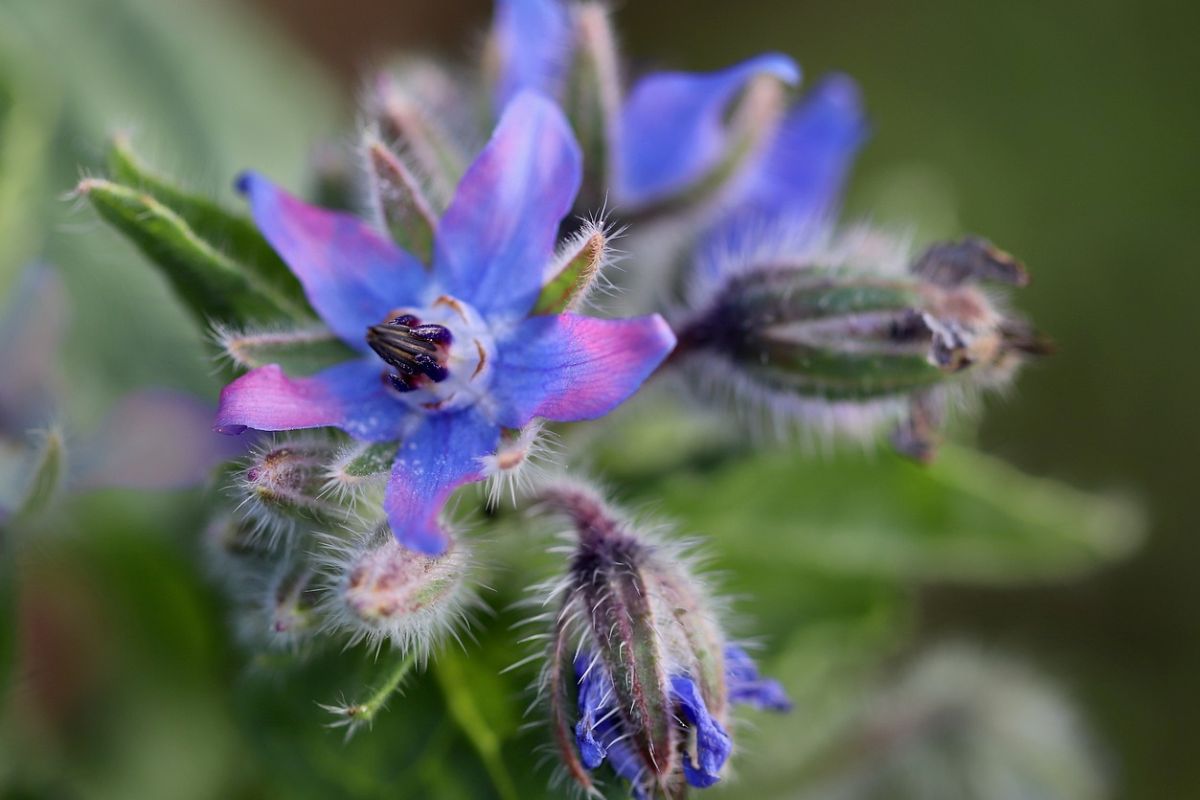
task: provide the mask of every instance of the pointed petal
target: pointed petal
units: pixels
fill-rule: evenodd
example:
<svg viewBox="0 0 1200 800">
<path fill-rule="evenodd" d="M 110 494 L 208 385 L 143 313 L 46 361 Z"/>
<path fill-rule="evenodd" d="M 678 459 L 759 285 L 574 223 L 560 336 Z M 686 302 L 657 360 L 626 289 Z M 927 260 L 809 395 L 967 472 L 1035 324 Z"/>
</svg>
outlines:
<svg viewBox="0 0 1200 800">
<path fill-rule="evenodd" d="M 498 70 L 495 88 L 495 109 L 502 110 L 521 90 L 534 90 L 555 98 L 563 84 L 571 48 L 571 32 L 567 12 L 561 0 L 497 0 L 493 32 Z"/>
<path fill-rule="evenodd" d="M 671 681 L 673 699 L 679 704 L 685 722 L 695 731 L 697 744 L 695 755 L 697 760 L 693 762 L 691 753 L 686 753 L 683 762 L 685 777 L 690 785 L 700 788 L 711 786 L 720 780 L 720 772 L 732 749 L 732 740 L 719 722 L 710 715 L 697 686 L 689 677 L 675 676 Z"/>
<path fill-rule="evenodd" d="M 569 314 L 527 318 L 516 327 L 508 340 L 500 344 L 493 385 L 499 422 L 508 427 L 521 427 L 536 415 L 558 421 L 573 421 L 600 417 L 631 396 L 669 354 L 675 343 L 675 336 L 659 315 L 621 320 L 605 320 Z"/>
<path fill-rule="evenodd" d="M 578 682 L 578 705 L 579 719 L 574 729 L 582 763 L 590 770 L 598 768 L 606 758 L 608 750 L 606 739 L 614 738 L 607 735 L 613 726 L 611 715 L 615 695 L 609 676 L 601 663 L 593 664 L 594 654 L 589 651 L 580 653 L 573 663 Z"/>
<path fill-rule="evenodd" d="M 411 255 L 389 242 L 362 221 L 352 216 L 311 206 L 288 194 L 257 173 L 247 172 L 238 179 L 238 189 L 247 196 L 255 222 L 263 234 L 300 280 L 311 305 L 335 333 L 356 349 L 366 351 L 365 331 L 368 326 L 380 322 L 395 308 L 418 303 L 428 276 L 421 263 Z"/>
<path fill-rule="evenodd" d="M 543 268 L 553 257 L 559 223 L 571 208 L 581 181 L 581 154 L 563 114 L 546 98 L 528 92 L 518 95 L 508 107 L 490 141 L 466 173 L 449 208 L 440 221 L 435 249 L 435 271 L 443 289 L 466 301 L 487 316 L 500 315 L 518 318 L 529 311 L 541 290 Z"/>
<path fill-rule="evenodd" d="M 393 532 L 400 544 L 430 555 L 438 555 L 445 551 L 448 539 L 438 519 L 446 502 L 455 489 L 462 485 L 482 479 L 481 457 L 495 452 L 499 437 L 499 428 L 481 417 L 472 409 L 456 412 L 421 416 L 415 429 L 403 436 L 387 488 L 384 506 Z"/>
<path fill-rule="evenodd" d="M 730 103 L 741 89 L 754 77 L 764 74 L 773 75 L 790 85 L 799 81 L 799 69 L 790 58 L 779 54 L 765 54 L 724 70 L 710 73 L 663 72 L 649 75 L 634 86 L 622 111 L 617 186 L 621 202 L 640 205 L 658 200 L 689 187 L 717 165 L 727 145 L 724 117 Z"/>
<path fill-rule="evenodd" d="M 238 434 L 249 428 L 268 431 L 290 430 L 330 426 L 338 427 L 357 439 L 380 442 L 396 439 L 405 418 L 412 412 L 383 385 L 382 364 L 374 357 L 337 364 L 311 377 L 289 378 L 278 365 L 267 365 L 243 375 L 225 387 L 221 394 L 214 430 L 228 434 Z"/>
<path fill-rule="evenodd" d="M 725 667 L 728 698 L 731 703 L 748 704 L 764 710 L 787 711 L 791 709 L 791 702 L 783 688 L 777 681 L 761 678 L 755 664 L 749 655 L 740 647 L 730 645 L 725 648 Z"/>
<path fill-rule="evenodd" d="M 747 180 L 746 191 L 739 205 L 757 219 L 767 216 L 786 214 L 790 219 L 828 216 L 835 210 L 840 200 L 846 178 L 857 152 L 867 137 L 868 130 L 859 87 L 846 75 L 832 75 L 823 79 L 810 90 L 801 104 L 786 117 L 763 156 Z"/>
</svg>

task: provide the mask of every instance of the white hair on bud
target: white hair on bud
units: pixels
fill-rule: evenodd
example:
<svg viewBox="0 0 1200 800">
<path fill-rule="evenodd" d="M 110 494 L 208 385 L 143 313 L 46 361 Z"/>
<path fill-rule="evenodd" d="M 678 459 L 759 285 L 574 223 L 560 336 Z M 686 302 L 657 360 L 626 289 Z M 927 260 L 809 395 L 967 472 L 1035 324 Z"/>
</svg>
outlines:
<svg viewBox="0 0 1200 800">
<path fill-rule="evenodd" d="M 627 230 L 626 226 L 615 225 L 608 220 L 608 209 L 606 207 L 580 220 L 580 227 L 557 246 L 554 258 L 543 268 L 543 284 L 548 283 L 561 273 L 587 246 L 594 237 L 599 237 L 600 247 L 597 257 L 583 276 L 583 284 L 568 306 L 568 310 L 575 310 L 591 302 L 597 295 L 610 296 L 617 290 L 608 273 L 620 269 L 619 265 L 627 256 L 626 252 L 614 247 L 613 243 L 623 237 Z"/>
<path fill-rule="evenodd" d="M 327 632 L 347 634 L 347 647 L 366 641 L 369 648 L 377 652 L 386 641 L 403 652 L 415 651 L 422 665 L 446 635 L 459 640 L 458 629 L 470 630 L 470 612 L 483 605 L 468 579 L 474 567 L 466 543 L 455 537 L 444 555 L 433 557 L 408 549 L 396 540 L 385 522 L 348 540 L 327 536 L 318 555 L 318 567 L 324 577 L 325 591 L 320 607 Z"/>
<path fill-rule="evenodd" d="M 350 506 L 360 512 L 370 506 L 380 506 L 395 453 L 386 451 L 382 444 L 354 441 L 342 447 L 324 469 L 324 492 L 333 497 L 340 503 Z"/>
<path fill-rule="evenodd" d="M 260 573 L 245 583 L 237 593 L 241 601 L 235 613 L 236 627 L 240 639 L 250 647 L 283 650 L 299 655 L 302 649 L 320 629 L 318 605 L 322 591 L 315 568 L 299 558 L 289 558 L 282 561 L 268 572 Z"/>
<path fill-rule="evenodd" d="M 510 438 L 502 438 L 496 453 L 480 457 L 486 482 L 488 508 L 496 508 L 504 497 L 508 496 L 515 507 L 519 497 L 525 496 L 558 462 L 558 437 L 553 431 L 546 429 L 544 420 L 534 420 L 518 431 Z"/>
</svg>

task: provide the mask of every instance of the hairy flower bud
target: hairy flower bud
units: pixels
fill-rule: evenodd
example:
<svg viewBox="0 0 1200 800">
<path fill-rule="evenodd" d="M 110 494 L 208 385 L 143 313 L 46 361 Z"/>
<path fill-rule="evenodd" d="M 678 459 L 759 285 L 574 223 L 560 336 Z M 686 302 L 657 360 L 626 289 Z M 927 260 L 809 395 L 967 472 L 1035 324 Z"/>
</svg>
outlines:
<svg viewBox="0 0 1200 800">
<path fill-rule="evenodd" d="M 259 529 L 269 532 L 272 537 L 291 531 L 298 520 L 341 526 L 353 519 L 352 504 L 347 497 L 327 490 L 328 469 L 339 453 L 332 442 L 311 438 L 293 438 L 279 441 L 255 450 L 238 473 L 235 489 L 242 498 L 249 515 Z"/>
<path fill-rule="evenodd" d="M 718 781 L 733 747 L 728 728 L 731 702 L 749 702 L 761 707 L 786 708 L 788 703 L 777 683 L 761 680 L 744 651 L 726 641 L 704 588 L 691 573 L 685 556 L 677 548 L 647 540 L 614 514 L 594 492 L 582 486 L 564 484 L 544 490 L 543 498 L 571 518 L 577 540 L 567 577 L 554 588 L 563 605 L 556 616 L 543 686 L 550 700 L 556 744 L 570 776 L 585 789 L 593 789 L 591 773 L 607 760 L 638 797 L 682 797 L 687 786 L 706 787 Z"/>
<path fill-rule="evenodd" d="M 827 247 L 809 242 L 796 248 L 757 241 L 750 252 L 726 253 L 701 266 L 702 279 L 691 295 L 695 311 L 684 323 L 678 350 L 701 383 L 726 394 L 739 411 L 765 412 L 766 422 L 776 430 L 798 424 L 840 434 L 874 435 L 882 422 L 898 426 L 892 440 L 903 453 L 922 459 L 932 453 L 934 433 L 947 407 L 980 389 L 1005 383 L 1025 356 L 1048 352 L 1047 343 L 1025 322 L 1000 309 L 978 283 L 986 281 L 1020 286 L 1028 282 L 1025 271 L 1013 258 L 978 238 L 931 247 L 911 268 L 898 270 L 884 265 L 895 260 L 889 240 L 869 232 L 849 235 Z"/>
<path fill-rule="evenodd" d="M 317 607 L 322 591 L 316 570 L 304 561 L 292 560 L 281 565 L 259 585 L 248 599 L 247 608 L 239 620 L 244 638 L 251 643 L 265 643 L 273 647 L 294 649 L 320 626 Z"/>
<path fill-rule="evenodd" d="M 387 639 L 404 651 L 414 647 L 423 659 L 443 633 L 453 634 L 455 626 L 465 622 L 466 609 L 477 602 L 466 580 L 470 565 L 465 544 L 454 540 L 441 556 L 429 556 L 405 547 L 396 540 L 386 522 L 351 544 L 331 544 L 326 569 L 331 578 L 331 586 L 322 609 L 334 627 L 348 632 L 352 643 L 365 640 L 376 649 Z"/>
</svg>

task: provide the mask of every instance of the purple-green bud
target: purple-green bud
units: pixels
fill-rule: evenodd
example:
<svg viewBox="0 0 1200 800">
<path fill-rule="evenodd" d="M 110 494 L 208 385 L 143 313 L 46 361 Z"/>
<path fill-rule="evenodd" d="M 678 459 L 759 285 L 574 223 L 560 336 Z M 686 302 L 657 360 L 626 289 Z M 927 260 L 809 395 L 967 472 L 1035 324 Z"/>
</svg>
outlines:
<svg viewBox="0 0 1200 800">
<path fill-rule="evenodd" d="M 687 557 L 674 545 L 649 539 L 610 509 L 594 491 L 582 485 L 563 483 L 542 490 L 541 499 L 571 519 L 575 543 L 568 573 L 552 590 L 562 605 L 556 616 L 542 685 L 550 703 L 554 738 L 563 763 L 572 779 L 586 790 L 593 790 L 592 771 L 608 760 L 618 775 L 631 782 L 635 796 L 682 797 L 687 786 L 704 787 L 719 780 L 733 744 L 727 732 L 732 681 L 741 689 L 750 675 L 757 682 L 757 673 L 743 652 L 727 644 L 704 585 L 690 571 Z M 777 709 L 787 704 L 776 684 L 760 681 L 737 698 Z"/>
<path fill-rule="evenodd" d="M 290 561 L 281 565 L 259 585 L 250 597 L 246 612 L 239 620 L 246 640 L 252 643 L 266 643 L 273 647 L 294 649 L 309 636 L 316 632 L 320 623 L 317 606 L 323 592 L 318 573 L 309 565 L 301 561 Z"/>
<path fill-rule="evenodd" d="M 932 247 L 906 271 L 878 267 L 880 236 L 851 237 L 830 248 L 794 255 L 766 252 L 707 269 L 712 278 L 693 293 L 695 311 L 683 324 L 676 352 L 704 385 L 726 393 L 739 411 L 764 412 L 775 429 L 794 423 L 844 433 L 873 435 L 882 421 L 900 425 L 893 440 L 904 453 L 920 458 L 930 455 L 935 429 L 948 406 L 980 389 L 1006 382 L 1024 357 L 1049 352 L 1048 344 L 1025 322 L 1000 309 L 978 285 L 982 281 L 1020 286 L 1029 282 L 1024 268 L 1011 257 L 977 237 Z"/>
<path fill-rule="evenodd" d="M 291 531 L 298 520 L 330 526 L 342 526 L 354 519 L 351 499 L 327 489 L 328 468 L 338 456 L 338 447 L 330 441 L 306 437 L 286 439 L 255 450 L 238 474 L 235 488 L 258 527 L 275 535 Z"/>
<path fill-rule="evenodd" d="M 441 556 L 432 557 L 407 548 L 396 540 L 387 524 L 383 523 L 353 543 L 333 545 L 325 571 L 331 576 L 331 588 L 322 607 L 332 626 L 348 633 L 352 643 L 365 640 L 373 647 L 379 647 L 385 639 L 403 650 L 414 649 L 424 658 L 440 637 L 465 621 L 465 611 L 476 602 L 467 580 L 470 564 L 466 546 L 455 539 Z"/>
</svg>

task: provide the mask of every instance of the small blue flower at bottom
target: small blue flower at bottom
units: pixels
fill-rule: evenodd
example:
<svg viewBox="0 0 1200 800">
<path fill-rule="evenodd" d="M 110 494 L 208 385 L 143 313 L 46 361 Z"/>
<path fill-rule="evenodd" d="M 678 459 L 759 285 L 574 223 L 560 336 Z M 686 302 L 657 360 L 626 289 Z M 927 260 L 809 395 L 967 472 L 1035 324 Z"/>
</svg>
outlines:
<svg viewBox="0 0 1200 800">
<path fill-rule="evenodd" d="M 568 422 L 600 417 L 633 394 L 673 348 L 675 337 L 659 315 L 623 320 L 603 320 L 572 314 L 529 316 L 542 290 L 546 265 L 553 259 L 560 222 L 571 209 L 582 178 L 581 154 L 567 122 L 555 104 L 533 92 L 520 93 L 510 102 L 489 142 L 467 170 L 437 228 L 431 269 L 354 217 L 309 206 L 252 172 L 238 181 L 260 230 L 296 275 L 323 321 L 360 356 L 308 377 L 288 377 L 278 365 L 259 367 L 224 388 L 214 428 L 233 435 L 250 428 L 273 431 L 335 426 L 361 441 L 401 441 L 383 503 L 394 534 L 403 544 L 427 554 L 443 553 L 449 540 L 438 516 L 454 488 L 483 478 L 483 458 L 496 452 L 502 429 L 520 428 L 536 417 Z"/>
<path fill-rule="evenodd" d="M 578 721 L 574 729 L 582 764 L 589 770 L 596 770 L 607 760 L 618 775 L 631 782 L 635 797 L 646 797 L 642 787 L 646 769 L 627 742 L 628 733 L 623 726 L 611 680 L 601 661 L 585 651 L 574 662 L 578 688 Z M 685 673 L 670 677 L 670 697 L 677 710 L 675 717 L 695 735 L 695 758 L 690 754 L 681 762 L 687 784 L 697 788 L 710 787 L 720 780 L 722 768 L 732 751 L 732 739 L 721 723 L 710 712 L 695 681 Z M 732 704 L 747 704 L 761 709 L 788 711 L 792 706 L 779 682 L 760 677 L 752 659 L 742 648 L 728 644 L 724 650 L 726 699 Z"/>
</svg>

